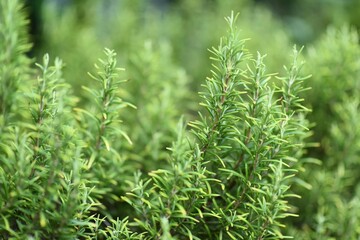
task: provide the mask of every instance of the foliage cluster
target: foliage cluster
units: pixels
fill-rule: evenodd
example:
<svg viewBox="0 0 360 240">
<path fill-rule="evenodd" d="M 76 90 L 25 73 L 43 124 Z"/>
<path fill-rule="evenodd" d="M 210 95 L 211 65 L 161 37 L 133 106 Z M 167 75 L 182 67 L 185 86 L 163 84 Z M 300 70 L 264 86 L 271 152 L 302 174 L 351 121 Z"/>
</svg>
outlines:
<svg viewBox="0 0 360 240">
<path fill-rule="evenodd" d="M 309 191 L 299 190 L 298 194 L 302 195 L 302 200 L 296 203 L 303 212 L 295 225 L 300 226 L 296 234 L 298 238 L 311 239 L 357 239 L 360 235 L 359 222 L 360 218 L 359 197 L 359 180 L 358 173 L 360 164 L 359 139 L 360 114 L 359 95 L 360 63 L 359 58 L 360 50 L 358 34 L 355 30 L 348 27 L 344 27 L 340 29 L 329 28 L 326 34 L 308 50 L 308 63 L 313 69 L 313 77 L 308 83 L 312 88 L 312 93 L 307 96 L 314 109 L 309 118 L 316 124 L 313 128 L 314 133 L 313 140 L 321 145 L 309 153 L 313 157 L 320 159 L 321 163 L 308 169 L 301 178 L 306 179 L 313 189 Z M 309 67 L 307 71 L 312 71 Z"/>
<path fill-rule="evenodd" d="M 277 239 L 292 237 L 299 239 L 357 239 L 360 235 L 360 191 L 357 173 L 360 161 L 360 100 L 358 96 L 360 85 L 360 46 L 357 32 L 350 27 L 332 28 L 307 51 L 294 47 L 291 56 L 289 40 L 281 25 L 266 9 L 255 7 L 248 1 L 213 1 L 213 5 L 207 5 L 205 1 L 180 1 L 177 6 L 181 9 L 155 9 L 144 1 L 109 1 L 108 5 L 99 1 L 87 1 L 86 10 L 83 5 L 58 11 L 52 4 L 47 5 L 44 14 L 44 47 L 65 58 L 66 69 L 61 59 L 44 54 L 41 63 L 37 64 L 26 56 L 31 47 L 27 33 L 27 19 L 20 0 L 0 0 L 0 238 L 9 239 Z M 227 33 L 222 32 L 224 24 L 218 19 L 241 5 L 241 15 L 227 17 Z M 104 44 L 116 50 L 121 56 L 112 50 L 105 48 L 104 56 L 91 66 Z M 210 48 L 211 64 L 207 59 L 206 47 Z M 220 33 L 224 35 L 216 45 L 215 40 Z M 197 98 L 193 91 L 200 91 Z M 252 41 L 242 37 L 251 36 Z M 200 108 L 194 103 L 200 101 Z"/>
</svg>

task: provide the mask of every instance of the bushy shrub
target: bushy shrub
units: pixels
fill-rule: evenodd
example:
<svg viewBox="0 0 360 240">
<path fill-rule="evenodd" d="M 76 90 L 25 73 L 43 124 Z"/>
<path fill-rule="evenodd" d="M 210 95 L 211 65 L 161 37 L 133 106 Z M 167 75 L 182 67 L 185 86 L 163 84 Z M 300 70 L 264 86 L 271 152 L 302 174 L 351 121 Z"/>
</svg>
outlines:
<svg viewBox="0 0 360 240">
<path fill-rule="evenodd" d="M 359 103 L 360 63 L 359 59 L 360 49 L 357 31 L 346 27 L 340 29 L 330 28 L 327 32 L 308 52 L 307 60 L 313 73 L 312 78 L 306 83 L 313 89 L 306 95 L 313 107 L 313 112 L 308 116 L 316 124 L 313 128 L 313 141 L 319 142 L 320 146 L 309 151 L 310 156 L 319 158 L 320 164 L 310 165 L 300 178 L 306 179 L 312 188 L 309 190 L 301 189 L 297 191 L 303 198 L 295 204 L 299 208 L 300 218 L 295 220 L 298 230 L 296 234 L 297 238 L 306 239 L 356 239 L 360 236 L 359 221 L 359 180 L 358 173 L 360 164 L 359 139 L 359 128 L 360 124 L 359 117 L 360 109 Z"/>
<path fill-rule="evenodd" d="M 89 95 L 85 108 L 78 105 L 78 98 L 72 96 L 72 91 L 62 78 L 62 62 L 57 58 L 51 66 L 49 55 L 45 54 L 37 70 L 30 68 L 25 56 L 27 42 L 20 38 L 10 39 L 14 42 L 4 44 L 1 54 L 5 68 L 2 69 L 2 96 L 4 109 L 2 113 L 1 177 L 4 187 L 1 193 L 1 236 L 5 238 L 129 238 L 136 239 L 205 238 L 258 239 L 281 236 L 282 219 L 290 215 L 287 199 L 293 195 L 288 191 L 296 168 L 294 155 L 303 145 L 301 140 L 306 131 L 302 121 L 304 109 L 297 94 L 302 91 L 302 78 L 298 76 L 301 66 L 297 62 L 297 49 L 294 50 L 294 62 L 288 69 L 288 76 L 279 79 L 280 86 L 270 85 L 273 75 L 266 72 L 263 56 L 259 53 L 254 57 L 244 48 L 245 40 L 241 39 L 235 25 L 235 16 L 227 17 L 229 28 L 228 36 L 223 38 L 218 47 L 211 50 L 214 63 L 211 77 L 207 79 L 201 97 L 205 112 L 189 124 L 196 139 L 189 137 L 182 119 L 177 126 L 170 126 L 178 114 L 174 108 L 178 103 L 171 99 L 180 100 L 187 96 L 180 90 L 186 85 L 184 72 L 171 66 L 170 61 L 159 59 L 150 42 L 146 44 L 142 54 L 131 57 L 132 67 L 141 75 L 133 75 L 134 89 L 129 92 L 123 92 L 115 51 L 105 50 L 106 58 L 95 65 L 96 72 L 88 74 L 99 84 L 95 88 L 83 87 Z M 24 16 L 17 1 L 2 2 L 1 10 L 16 18 L 4 21 L 2 37 L 15 36 L 24 31 Z M 133 105 L 121 99 L 121 94 L 135 101 L 150 101 L 135 116 L 123 118 L 140 124 L 136 129 L 128 129 L 144 149 L 138 148 L 124 131 L 121 114 L 129 114 L 122 108 Z M 162 166 L 142 176 L 137 166 L 144 166 L 144 173 L 151 169 L 150 161 L 168 160 Z M 153 151 L 170 145 L 174 139 L 169 158 L 162 149 L 161 154 Z M 149 77 L 147 85 L 136 82 L 144 76 Z M 128 144 L 133 144 L 136 151 L 130 154 Z M 14 47 L 13 56 L 7 56 L 9 47 Z M 121 197 L 129 187 L 134 188 Z M 160 76 L 169 80 L 162 83 Z M 15 102 L 19 104 L 17 109 L 12 107 Z M 129 177 L 136 172 L 134 181 Z M 164 112 L 156 118 L 148 118 Z M 117 221 L 122 214 L 127 216 Z M 128 208 L 123 211 L 115 207 Z"/>
<path fill-rule="evenodd" d="M 358 35 L 352 28 L 331 29 L 302 55 L 302 48 L 294 48 L 291 56 L 288 37 L 280 25 L 265 9 L 253 6 L 249 1 L 213 1 L 213 6 L 205 1 L 179 1 L 166 10 L 157 9 L 148 1 L 109 1 L 108 5 L 99 1 L 86 1 L 86 8 L 80 4 L 59 11 L 49 5 L 45 7 L 45 47 L 54 52 L 42 55 L 38 64 L 25 55 L 31 48 L 28 37 L 26 15 L 20 0 L 2 0 L 0 7 L 0 239 L 279 239 L 293 237 L 297 239 L 357 239 L 360 235 L 359 223 L 360 211 L 358 175 L 360 140 L 359 116 L 360 100 L 358 96 L 360 69 Z M 227 17 L 227 33 L 219 17 L 242 6 L 242 14 Z M 65 56 L 67 68 L 59 58 L 49 57 L 54 53 Z M 217 45 L 214 40 L 221 33 L 225 33 Z M 100 54 L 103 44 L 117 50 L 106 49 Z M 114 9 L 121 9 L 118 15 Z"/>
</svg>

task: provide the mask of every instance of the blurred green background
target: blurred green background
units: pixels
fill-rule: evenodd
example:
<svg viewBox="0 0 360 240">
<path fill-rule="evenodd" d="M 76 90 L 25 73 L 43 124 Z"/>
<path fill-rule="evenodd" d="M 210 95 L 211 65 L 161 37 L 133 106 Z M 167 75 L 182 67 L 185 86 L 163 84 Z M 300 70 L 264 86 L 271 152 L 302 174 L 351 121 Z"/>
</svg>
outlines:
<svg viewBox="0 0 360 240">
<path fill-rule="evenodd" d="M 201 83 L 209 74 L 210 56 L 207 49 L 217 44 L 219 37 L 224 34 L 224 24 L 223 17 L 229 15 L 231 11 L 240 13 L 239 27 L 242 31 L 244 38 L 250 38 L 247 47 L 253 52 L 259 51 L 263 54 L 267 54 L 266 63 L 270 72 L 281 72 L 283 66 L 289 58 L 293 44 L 310 46 L 325 33 L 328 27 L 341 27 L 345 25 L 350 25 L 356 29 L 360 28 L 360 1 L 355 0 L 234 0 L 80 0 L 26 0 L 31 20 L 31 35 L 34 46 L 30 55 L 37 58 L 48 52 L 63 59 L 67 66 L 64 71 L 65 77 L 74 87 L 74 91 L 81 95 L 80 86 L 87 82 L 84 74 L 89 71 L 104 47 L 113 48 L 119 55 L 120 64 L 129 70 L 127 74 L 131 75 L 130 67 L 132 55 L 140 54 L 146 44 L 151 44 L 156 51 L 161 48 L 159 55 L 167 54 L 170 60 L 177 67 L 182 69 L 188 80 L 189 91 L 197 92 Z"/>
</svg>

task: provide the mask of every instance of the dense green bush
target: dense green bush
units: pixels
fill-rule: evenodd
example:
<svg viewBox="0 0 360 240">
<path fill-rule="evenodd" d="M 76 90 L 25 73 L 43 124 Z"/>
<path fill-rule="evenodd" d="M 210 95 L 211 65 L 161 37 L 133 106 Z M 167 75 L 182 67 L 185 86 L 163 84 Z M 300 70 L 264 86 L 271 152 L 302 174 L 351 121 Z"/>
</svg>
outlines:
<svg viewBox="0 0 360 240">
<path fill-rule="evenodd" d="M 326 34 L 308 50 L 308 62 L 311 67 L 306 71 L 313 71 L 313 77 L 306 83 L 312 87 L 312 93 L 307 96 L 314 108 L 309 117 L 316 124 L 313 128 L 313 140 L 320 143 L 320 146 L 309 153 L 321 160 L 321 164 L 310 167 L 301 177 L 309 182 L 312 188 L 309 192 L 299 189 L 298 193 L 302 196 L 302 200 L 297 203 L 302 212 L 297 223 L 299 228 L 297 232 L 298 238 L 309 239 L 358 239 L 360 235 L 359 222 L 360 218 L 359 197 L 359 179 L 358 175 L 360 160 L 359 144 L 360 137 L 359 133 L 360 119 L 359 93 L 360 87 L 360 63 L 359 59 L 360 49 L 358 35 L 356 31 L 347 27 L 339 29 L 329 28 Z"/>
<path fill-rule="evenodd" d="M 101 1 L 91 1 L 61 10 L 49 2 L 44 6 L 44 49 L 65 59 L 66 67 L 60 59 L 44 54 L 38 64 L 25 54 L 31 49 L 27 32 L 28 22 L 20 0 L 0 0 L 0 239 L 278 239 L 292 237 L 296 239 L 359 239 L 360 197 L 358 170 L 360 162 L 360 100 L 358 96 L 360 68 L 358 33 L 350 27 L 330 28 L 326 34 L 306 50 L 294 47 L 292 53 L 289 39 L 281 24 L 265 9 L 254 5 L 249 1 L 190 1 L 181 1 L 165 9 L 157 9 L 148 1 L 108 1 L 109 6 Z M 226 24 L 220 18 L 241 7 L 241 14 L 227 16 L 227 31 L 222 30 Z M 117 50 L 106 49 L 101 53 L 103 45 Z"/>
</svg>

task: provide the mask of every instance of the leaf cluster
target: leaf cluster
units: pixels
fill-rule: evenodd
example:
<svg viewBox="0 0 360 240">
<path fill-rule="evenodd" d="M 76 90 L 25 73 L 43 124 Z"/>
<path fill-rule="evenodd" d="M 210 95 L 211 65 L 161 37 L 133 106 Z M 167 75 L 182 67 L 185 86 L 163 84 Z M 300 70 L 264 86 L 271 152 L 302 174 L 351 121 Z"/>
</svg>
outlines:
<svg viewBox="0 0 360 240">
<path fill-rule="evenodd" d="M 24 38 L 11 38 L 0 50 L 0 59 L 4 65 L 1 69 L 1 92 L 0 179 L 2 187 L 0 191 L 0 237 L 10 239 L 78 239 L 274 239 L 284 238 L 285 217 L 295 216 L 288 200 L 298 196 L 289 188 L 298 180 L 295 176 L 302 166 L 302 156 L 305 145 L 304 140 L 308 135 L 308 123 L 305 119 L 308 109 L 304 107 L 300 95 L 305 89 L 303 83 L 306 78 L 300 74 L 303 64 L 299 59 L 301 50 L 293 49 L 293 60 L 285 70 L 285 76 L 267 73 L 264 55 L 259 53 L 254 56 L 245 47 L 247 40 L 242 39 L 236 26 L 237 17 L 233 14 L 226 18 L 229 31 L 211 51 L 213 67 L 199 94 L 203 111 L 199 111 L 199 117 L 186 125 L 183 118 L 174 125 L 182 103 L 175 100 L 186 100 L 185 86 L 187 79 L 182 70 L 162 56 L 170 54 L 170 50 L 166 48 L 155 51 L 150 43 L 145 44 L 142 53 L 131 56 L 130 81 L 135 81 L 128 93 L 122 88 L 124 81 L 120 76 L 124 69 L 118 68 L 118 60 L 115 51 L 105 48 L 105 59 L 100 59 L 89 75 L 95 87 L 84 86 L 87 104 L 83 104 L 73 93 L 71 88 L 62 77 L 62 61 L 56 58 L 52 65 L 48 54 L 44 55 L 43 62 L 33 69 L 25 55 L 28 45 Z M 15 17 L 14 21 L 4 21 L 1 32 L 4 39 L 8 36 L 22 36 L 26 23 L 19 1 L 0 1 L 0 9 Z M 138 105 L 137 115 L 129 116 L 135 105 L 123 100 L 123 96 L 132 100 Z M 352 119 L 358 105 L 354 101 L 354 107 L 348 110 L 347 119 Z M 140 127 L 133 129 L 125 125 L 129 122 L 138 123 Z M 145 77 L 150 77 L 146 83 L 141 82 Z"/>
<path fill-rule="evenodd" d="M 281 219 L 291 215 L 287 202 L 287 198 L 295 196 L 288 191 L 290 182 L 297 169 L 291 166 L 299 159 L 294 158 L 295 149 L 303 146 L 298 140 L 307 132 L 300 116 L 308 110 L 302 106 L 298 94 L 304 89 L 301 85 L 304 78 L 299 75 L 300 66 L 297 60 L 298 51 L 294 48 L 294 61 L 288 71 L 288 76 L 281 78 L 282 87 L 270 86 L 269 81 L 273 75 L 266 74 L 263 58 L 260 54 L 254 60 L 244 47 L 245 40 L 240 39 L 234 23 L 237 18 L 233 15 L 227 19 L 229 26 L 228 37 L 222 39 L 219 46 L 211 50 L 214 62 L 214 69 L 204 85 L 205 91 L 200 93 L 203 100 L 201 104 L 208 111 L 207 115 L 200 114 L 200 119 L 189 123 L 197 140 L 179 152 L 178 146 L 187 142 L 180 124 L 178 141 L 172 148 L 171 168 L 151 171 L 147 180 L 137 175 L 135 188 L 123 198 L 137 211 L 138 217 L 134 219 L 136 226 L 146 232 L 149 239 L 160 239 L 164 231 L 160 223 L 164 221 L 168 222 L 171 230 L 170 234 L 174 237 L 182 239 L 256 239 L 285 237 L 281 234 Z"/>
</svg>

